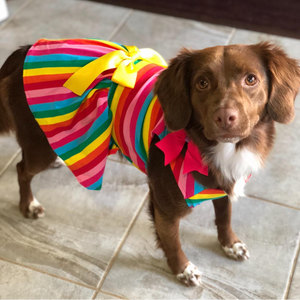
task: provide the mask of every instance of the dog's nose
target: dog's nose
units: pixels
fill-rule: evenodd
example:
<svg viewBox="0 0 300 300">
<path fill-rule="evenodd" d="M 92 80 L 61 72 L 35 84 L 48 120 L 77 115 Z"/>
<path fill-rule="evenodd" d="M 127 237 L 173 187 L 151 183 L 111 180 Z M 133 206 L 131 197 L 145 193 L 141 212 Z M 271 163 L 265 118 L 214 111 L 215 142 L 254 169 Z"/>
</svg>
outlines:
<svg viewBox="0 0 300 300">
<path fill-rule="evenodd" d="M 232 108 L 219 108 L 221 109 L 216 110 L 213 116 L 213 118 L 218 127 L 222 128 L 227 129 L 235 125 L 237 121 L 238 117 L 238 111 Z"/>
</svg>

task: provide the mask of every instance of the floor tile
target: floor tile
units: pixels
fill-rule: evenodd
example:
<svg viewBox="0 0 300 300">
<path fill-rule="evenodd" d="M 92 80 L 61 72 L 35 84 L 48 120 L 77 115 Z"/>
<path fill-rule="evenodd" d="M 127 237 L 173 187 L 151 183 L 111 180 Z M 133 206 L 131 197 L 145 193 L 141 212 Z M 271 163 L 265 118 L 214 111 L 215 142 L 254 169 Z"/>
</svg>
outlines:
<svg viewBox="0 0 300 300">
<path fill-rule="evenodd" d="M 296 59 L 300 59 L 300 39 L 295 39 L 279 36 L 256 32 L 249 31 L 245 30 L 237 30 L 230 44 L 255 44 L 264 41 L 269 41 L 277 45 L 281 46 L 290 57 Z M 295 107 L 300 108 L 300 94 L 295 101 Z"/>
<path fill-rule="evenodd" d="M 283 296 L 290 271 L 299 231 L 300 221 L 300 212 L 291 209 L 249 198 L 244 198 L 233 205 L 233 227 L 237 235 L 247 244 L 251 254 L 251 260 L 244 262 L 236 262 L 225 257 L 217 241 L 212 203 L 208 202 L 203 203 L 200 207 L 195 208 L 195 212 L 182 221 L 180 233 L 183 249 L 189 258 L 203 273 L 203 287 L 188 288 L 178 283 L 170 271 L 164 258 L 161 250 L 156 250 L 152 225 L 149 220 L 145 208 L 139 216 L 122 249 L 102 286 L 102 290 L 132 299 L 140 298 L 147 299 L 256 299 L 279 299 Z"/>
<path fill-rule="evenodd" d="M 58 279 L 20 266 L 5 262 L 0 260 L 0 299 L 77 299 L 91 299 L 94 292 L 93 290 Z"/>
<path fill-rule="evenodd" d="M 298 190 L 298 186 L 300 181 L 300 161 L 299 152 L 300 142 L 299 138 L 300 122 L 300 110 L 296 110 L 295 120 L 289 125 L 276 124 L 277 131 L 275 144 L 273 149 L 267 160 L 265 169 L 259 171 L 259 173 L 253 175 L 247 184 L 245 190 L 247 195 L 251 195 L 260 198 L 274 201 L 295 207 L 300 208 L 300 195 Z"/>
<path fill-rule="evenodd" d="M 111 295 L 101 292 L 99 292 L 96 296 L 95 300 L 96 299 L 100 300 L 109 299 L 120 299 L 119 297 Z"/>
<path fill-rule="evenodd" d="M 79 1 L 67 0 L 63 1 L 57 0 L 35 0 L 20 13 L 14 17 L 8 25 L 1 31 L 0 38 L 0 43 L 5 43 L 16 47 L 23 45 L 31 44 L 42 38 L 54 39 L 69 38 L 92 38 L 107 39 L 124 17 L 129 11 L 129 9 L 87 1 Z"/>
<path fill-rule="evenodd" d="M 0 172 L 2 171 L 5 166 L 12 157 L 17 151 L 19 148 L 19 147 L 16 141 L 15 137 L 11 136 L 0 136 Z"/>
<path fill-rule="evenodd" d="M 7 3 L 7 5 L 9 13 L 9 17 L 12 17 L 25 3 L 31 1 L 25 0 L 8 0 Z"/>
<path fill-rule="evenodd" d="M 97 286 L 125 231 L 135 213 L 148 191 L 145 175 L 131 166 L 108 161 L 105 172 L 102 191 L 89 191 L 81 186 L 76 180 L 66 166 L 59 169 L 48 169 L 34 178 L 32 186 L 35 197 L 46 207 L 46 215 L 43 219 L 35 220 L 24 219 L 21 215 L 18 208 L 18 191 L 17 176 L 14 163 L 0 179 L 0 257 L 26 265 L 62 277 L 93 286 Z"/>
<path fill-rule="evenodd" d="M 293 277 L 290 289 L 288 296 L 288 299 L 293 300 L 299 300 L 300 298 L 300 259 L 298 256 L 298 262 L 296 266 L 295 272 Z"/>
<path fill-rule="evenodd" d="M 158 52 L 167 60 L 175 56 L 182 47 L 198 49 L 221 44 L 226 44 L 232 29 L 230 28 L 219 26 L 212 26 L 205 23 L 155 14 L 138 11 L 134 11 L 122 28 L 111 40 L 127 45 L 134 45 L 140 48 L 152 48 Z"/>
</svg>

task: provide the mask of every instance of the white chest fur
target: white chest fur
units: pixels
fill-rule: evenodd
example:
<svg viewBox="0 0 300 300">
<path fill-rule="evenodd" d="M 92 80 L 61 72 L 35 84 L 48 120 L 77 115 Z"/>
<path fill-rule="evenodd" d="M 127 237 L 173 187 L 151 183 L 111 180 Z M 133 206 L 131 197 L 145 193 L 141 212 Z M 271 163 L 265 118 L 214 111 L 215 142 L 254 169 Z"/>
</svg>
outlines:
<svg viewBox="0 0 300 300">
<path fill-rule="evenodd" d="M 219 168 L 222 173 L 228 180 L 237 182 L 235 184 L 233 195 L 231 196 L 232 200 L 236 200 L 238 196 L 242 196 L 244 188 L 246 178 L 251 174 L 255 172 L 262 167 L 262 163 L 261 156 L 257 153 L 255 153 L 247 148 L 248 147 L 243 147 L 236 150 L 236 145 L 231 143 L 219 143 L 212 149 L 213 153 L 213 159 L 215 166 Z"/>
</svg>

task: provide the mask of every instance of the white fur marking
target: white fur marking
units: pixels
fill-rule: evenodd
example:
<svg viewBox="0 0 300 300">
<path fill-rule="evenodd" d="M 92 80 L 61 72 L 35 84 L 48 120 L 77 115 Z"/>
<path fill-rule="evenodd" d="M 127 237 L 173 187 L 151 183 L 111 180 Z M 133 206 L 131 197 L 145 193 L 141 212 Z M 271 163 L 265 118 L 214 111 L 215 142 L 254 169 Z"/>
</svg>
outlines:
<svg viewBox="0 0 300 300">
<path fill-rule="evenodd" d="M 50 167 L 53 168 L 58 168 L 62 166 L 65 166 L 66 165 L 64 161 L 58 156 L 57 156 L 56 160 L 52 163 Z"/>
<path fill-rule="evenodd" d="M 33 201 L 30 202 L 29 206 L 29 210 L 33 215 L 37 209 L 42 208 L 42 212 L 41 212 L 37 214 L 38 218 L 40 218 L 44 217 L 44 210 L 46 209 L 44 209 L 36 198 L 34 198 Z"/>
<path fill-rule="evenodd" d="M 228 180 L 233 181 L 241 180 L 246 178 L 252 173 L 256 172 L 262 165 L 262 161 L 260 155 L 251 151 L 246 147 L 236 150 L 236 145 L 232 143 L 218 143 L 212 150 L 214 154 L 213 160 L 215 164 L 220 170 Z"/>
<path fill-rule="evenodd" d="M 188 266 L 184 269 L 183 273 L 177 274 L 177 279 L 188 286 L 192 285 L 195 286 L 199 286 L 201 283 L 201 273 L 195 265 L 190 262 L 189 262 Z"/>
<path fill-rule="evenodd" d="M 241 178 L 237 180 L 234 186 L 233 195 L 229 197 L 231 201 L 237 201 L 237 199 L 241 196 L 245 196 L 244 192 L 244 188 L 246 183 L 246 177 L 241 177 Z"/>
<path fill-rule="evenodd" d="M 245 244 L 241 242 L 237 242 L 230 248 L 226 246 L 224 247 L 222 246 L 223 249 L 227 256 L 233 259 L 238 260 L 248 260 L 250 257 L 250 255 L 246 245 Z"/>
</svg>

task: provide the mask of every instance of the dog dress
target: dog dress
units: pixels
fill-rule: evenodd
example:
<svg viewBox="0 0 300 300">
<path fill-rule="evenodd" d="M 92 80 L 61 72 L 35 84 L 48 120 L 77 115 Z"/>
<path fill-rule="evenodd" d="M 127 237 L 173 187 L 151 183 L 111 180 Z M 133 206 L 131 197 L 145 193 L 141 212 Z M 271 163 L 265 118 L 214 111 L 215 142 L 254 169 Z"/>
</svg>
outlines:
<svg viewBox="0 0 300 300">
<path fill-rule="evenodd" d="M 157 97 L 153 92 L 154 86 L 158 76 L 167 66 L 163 58 L 157 53 L 151 49 L 139 49 L 134 46 L 126 46 L 107 41 L 92 39 L 75 39 L 49 40 L 41 39 L 31 47 L 27 54 L 24 64 L 23 78 L 24 88 L 29 106 L 37 122 L 45 134 L 51 146 L 55 152 L 66 164 L 75 176 L 81 185 L 91 190 L 101 190 L 106 161 L 108 156 L 120 150 L 125 158 L 142 172 L 147 173 L 148 154 L 151 141 L 155 135 L 161 140 L 155 145 L 165 153 L 165 164 L 170 166 L 180 190 L 189 207 L 193 207 L 206 200 L 211 200 L 227 196 L 223 190 L 209 189 L 200 184 L 193 178 L 192 171 L 208 176 L 208 168 L 202 161 L 201 154 L 193 141 L 189 140 L 184 130 L 173 132 L 167 130 L 164 120 L 163 112 Z M 186 151 L 184 155 L 182 150 L 185 146 Z"/>
</svg>

